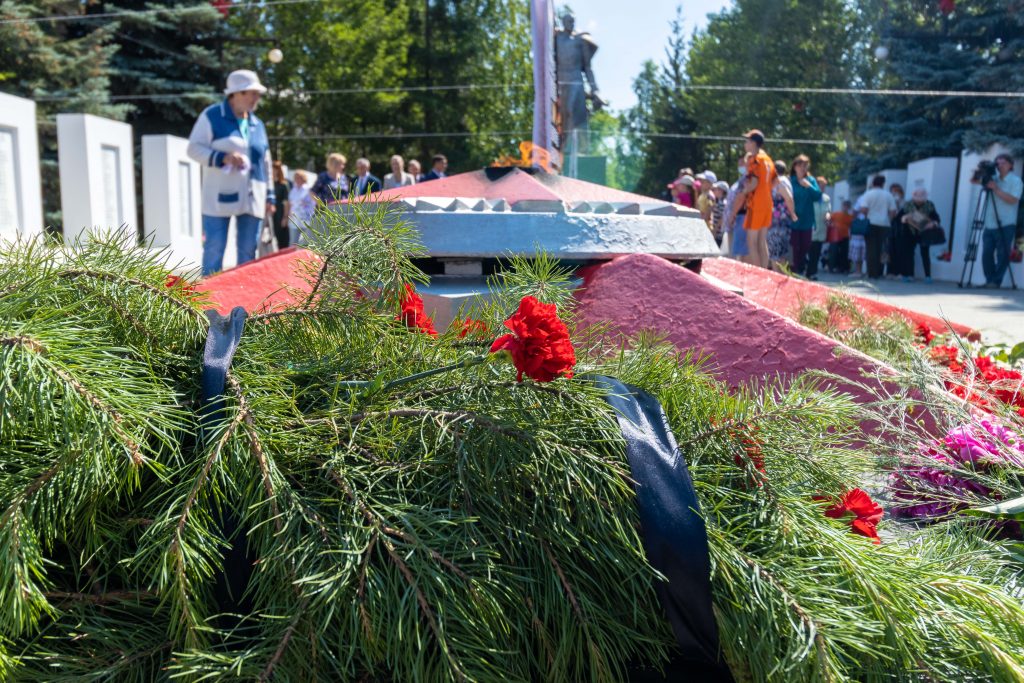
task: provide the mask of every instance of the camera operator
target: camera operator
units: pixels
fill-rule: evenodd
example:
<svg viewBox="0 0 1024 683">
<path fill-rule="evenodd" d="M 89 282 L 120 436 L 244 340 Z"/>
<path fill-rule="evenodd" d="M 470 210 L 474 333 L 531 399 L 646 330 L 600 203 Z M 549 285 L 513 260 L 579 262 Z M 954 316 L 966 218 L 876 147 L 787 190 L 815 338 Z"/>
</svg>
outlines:
<svg viewBox="0 0 1024 683">
<path fill-rule="evenodd" d="M 999 289 L 1009 264 L 1009 259 L 1015 232 L 1018 204 L 1024 191 L 1024 183 L 1020 177 L 1012 172 L 1014 165 L 1012 158 L 1007 154 L 999 154 L 994 161 L 997 173 L 991 179 L 984 183 L 984 187 L 992 191 L 993 205 L 985 215 L 982 249 L 982 264 L 986 281 L 985 288 Z"/>
</svg>

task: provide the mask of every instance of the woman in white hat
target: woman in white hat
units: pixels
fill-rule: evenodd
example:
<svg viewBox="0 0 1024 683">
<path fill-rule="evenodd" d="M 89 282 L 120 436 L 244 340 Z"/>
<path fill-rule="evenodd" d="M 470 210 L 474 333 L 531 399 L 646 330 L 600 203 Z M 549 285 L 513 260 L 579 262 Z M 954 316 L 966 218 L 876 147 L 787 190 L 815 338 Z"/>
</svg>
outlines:
<svg viewBox="0 0 1024 683">
<path fill-rule="evenodd" d="M 188 155 L 207 168 L 203 175 L 202 201 L 203 247 L 202 275 L 206 276 L 221 271 L 230 217 L 236 217 L 237 264 L 242 264 L 255 258 L 261 224 L 265 215 L 274 211 L 275 199 L 270 177 L 272 164 L 267 133 L 264 125 L 253 113 L 266 89 L 252 70 L 237 70 L 228 75 L 225 101 L 207 107 L 197 119 L 189 138 Z"/>
</svg>

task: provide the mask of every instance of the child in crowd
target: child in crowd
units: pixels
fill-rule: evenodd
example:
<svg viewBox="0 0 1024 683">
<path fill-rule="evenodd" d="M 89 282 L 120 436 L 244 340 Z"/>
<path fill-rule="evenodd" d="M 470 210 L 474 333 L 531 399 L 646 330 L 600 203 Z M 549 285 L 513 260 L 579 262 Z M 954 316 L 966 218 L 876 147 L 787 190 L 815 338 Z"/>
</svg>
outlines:
<svg viewBox="0 0 1024 683">
<path fill-rule="evenodd" d="M 716 242 L 720 247 L 723 241 L 725 208 L 726 196 L 729 190 L 729 184 L 724 181 L 716 181 L 712 187 L 712 194 L 714 202 L 711 209 L 711 229 Z"/>
<path fill-rule="evenodd" d="M 852 201 L 844 200 L 840 211 L 831 214 L 827 240 L 830 244 L 829 251 L 829 271 L 835 273 L 848 274 L 850 269 L 850 227 L 853 219 L 852 208 Z"/>
<path fill-rule="evenodd" d="M 316 207 L 316 197 L 312 194 L 309 181 L 309 176 L 304 170 L 296 170 L 293 174 L 293 184 L 288 197 L 290 204 L 289 228 L 290 232 L 290 243 L 298 246 L 300 239 L 305 243 L 305 237 L 308 232 L 308 223 L 312 220 Z"/>
<path fill-rule="evenodd" d="M 867 218 L 867 208 L 857 209 L 851 222 L 850 233 L 849 259 L 851 263 L 851 274 L 855 277 L 863 277 L 862 267 L 866 259 L 866 237 L 870 228 Z"/>
</svg>

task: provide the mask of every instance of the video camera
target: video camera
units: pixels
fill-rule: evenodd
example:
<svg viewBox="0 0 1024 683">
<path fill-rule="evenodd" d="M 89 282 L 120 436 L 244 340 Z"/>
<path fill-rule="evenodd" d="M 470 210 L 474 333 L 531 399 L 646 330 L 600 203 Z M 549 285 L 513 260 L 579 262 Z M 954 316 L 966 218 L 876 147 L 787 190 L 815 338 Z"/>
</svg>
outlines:
<svg viewBox="0 0 1024 683">
<path fill-rule="evenodd" d="M 971 182 L 980 184 L 985 187 L 990 181 L 994 180 L 997 174 L 997 167 L 993 161 L 985 160 L 981 160 L 971 176 Z"/>
</svg>

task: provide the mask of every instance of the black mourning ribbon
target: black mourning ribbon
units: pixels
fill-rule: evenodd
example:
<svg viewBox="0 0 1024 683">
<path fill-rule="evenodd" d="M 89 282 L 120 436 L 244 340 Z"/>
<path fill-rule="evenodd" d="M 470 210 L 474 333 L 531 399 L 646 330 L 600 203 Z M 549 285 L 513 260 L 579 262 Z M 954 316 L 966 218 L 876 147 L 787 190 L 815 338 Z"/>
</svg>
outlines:
<svg viewBox="0 0 1024 683">
<path fill-rule="evenodd" d="M 201 398 L 200 424 L 204 442 L 210 431 L 223 419 L 227 374 L 241 339 L 248 314 L 243 307 L 235 307 L 226 317 L 211 309 L 205 312 L 209 321 L 209 329 L 204 351 L 201 378 Z M 237 515 L 226 506 L 217 521 L 230 546 L 224 550 L 223 572 L 218 574 L 214 597 L 223 614 L 250 614 L 254 606 L 244 592 L 252 574 L 256 558 L 250 554 L 246 534 Z M 230 629 L 236 623 L 233 617 L 221 617 L 219 626 Z"/>
<path fill-rule="evenodd" d="M 605 376 L 589 377 L 606 392 L 605 399 L 614 410 L 626 445 L 626 452 L 635 486 L 644 549 L 650 564 L 668 580 L 655 582 L 655 589 L 679 645 L 690 680 L 731 681 L 731 677 L 721 658 L 718 631 L 712 608 L 708 541 L 693 483 L 660 404 L 650 393 Z M 227 374 L 243 333 L 247 313 L 243 307 L 236 307 L 226 317 L 213 310 L 205 311 L 210 323 L 204 352 L 201 380 L 201 423 L 204 433 L 222 418 Z M 218 577 L 216 597 L 222 611 L 247 614 L 253 607 L 244 596 L 255 558 L 249 556 L 246 538 L 235 515 L 229 512 L 219 521 L 232 546 L 225 552 L 224 573 Z"/>
<path fill-rule="evenodd" d="M 655 582 L 655 589 L 682 652 L 682 658 L 698 665 L 702 672 L 701 680 L 732 680 L 721 656 L 717 623 L 713 613 L 710 575 L 711 571 L 707 534 L 690 474 L 670 428 L 664 411 L 656 398 L 643 390 L 606 376 L 590 376 L 592 380 L 607 393 L 604 398 L 615 411 L 618 423 L 626 443 L 626 453 L 634 483 L 643 544 L 649 563 L 668 580 Z"/>
</svg>

